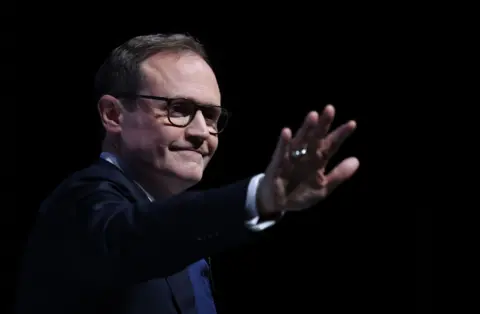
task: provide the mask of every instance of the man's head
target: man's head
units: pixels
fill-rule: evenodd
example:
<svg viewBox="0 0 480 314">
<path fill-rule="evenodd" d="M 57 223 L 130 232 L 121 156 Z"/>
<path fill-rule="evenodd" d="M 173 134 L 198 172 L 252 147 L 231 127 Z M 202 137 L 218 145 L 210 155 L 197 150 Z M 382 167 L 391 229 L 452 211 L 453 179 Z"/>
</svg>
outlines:
<svg viewBox="0 0 480 314">
<path fill-rule="evenodd" d="M 178 193 L 195 184 L 201 179 L 205 168 L 216 150 L 218 143 L 217 130 L 217 122 L 224 123 L 226 118 L 226 111 L 220 107 L 220 91 L 214 74 L 208 63 L 204 49 L 195 39 L 185 35 L 151 35 L 135 37 L 116 48 L 99 70 L 96 77 L 96 89 L 101 95 L 97 106 L 106 132 L 105 148 L 116 153 L 149 189 L 159 189 L 154 193 L 173 194 Z"/>
</svg>

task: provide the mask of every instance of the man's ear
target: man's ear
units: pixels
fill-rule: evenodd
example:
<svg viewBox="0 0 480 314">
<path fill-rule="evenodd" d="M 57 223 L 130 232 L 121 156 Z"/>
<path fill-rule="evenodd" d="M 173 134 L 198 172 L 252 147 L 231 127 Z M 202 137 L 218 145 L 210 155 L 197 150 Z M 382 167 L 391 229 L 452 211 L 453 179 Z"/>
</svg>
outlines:
<svg viewBox="0 0 480 314">
<path fill-rule="evenodd" d="M 107 133 L 121 133 L 122 108 L 122 107 L 118 99 L 110 95 L 104 95 L 98 100 L 97 107 L 100 115 L 101 121 Z"/>
</svg>

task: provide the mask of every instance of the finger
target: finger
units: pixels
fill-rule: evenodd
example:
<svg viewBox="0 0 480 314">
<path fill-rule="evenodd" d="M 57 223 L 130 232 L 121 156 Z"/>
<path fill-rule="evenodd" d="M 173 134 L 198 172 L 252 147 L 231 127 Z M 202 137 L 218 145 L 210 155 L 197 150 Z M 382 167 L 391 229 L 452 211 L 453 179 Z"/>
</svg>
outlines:
<svg viewBox="0 0 480 314">
<path fill-rule="evenodd" d="M 354 157 L 351 157 L 344 160 L 339 164 L 331 171 L 326 175 L 324 183 L 325 183 L 325 196 L 329 194 L 339 186 L 339 185 L 352 177 L 359 167 L 359 163 L 358 159 Z M 321 185 L 323 182 L 317 182 Z"/>
<path fill-rule="evenodd" d="M 281 132 L 280 136 L 273 154 L 272 159 L 268 167 L 267 172 L 272 173 L 276 173 L 281 166 L 286 157 L 288 147 L 292 137 L 292 131 L 288 128 L 284 128 Z"/>
<path fill-rule="evenodd" d="M 300 148 L 302 144 L 306 145 L 311 137 L 312 137 L 315 129 L 318 123 L 319 116 L 317 112 L 313 111 L 306 116 L 302 125 L 297 131 L 292 141 L 292 145 L 296 146 L 296 148 Z"/>
<path fill-rule="evenodd" d="M 356 121 L 350 121 L 340 126 L 323 139 L 321 139 L 316 153 L 321 162 L 325 164 L 338 150 L 347 138 L 353 133 L 356 128 Z"/>
<path fill-rule="evenodd" d="M 319 117 L 315 132 L 315 138 L 322 138 L 326 136 L 329 130 L 334 119 L 335 113 L 335 108 L 331 105 L 327 105 L 324 109 L 320 117 Z"/>
</svg>

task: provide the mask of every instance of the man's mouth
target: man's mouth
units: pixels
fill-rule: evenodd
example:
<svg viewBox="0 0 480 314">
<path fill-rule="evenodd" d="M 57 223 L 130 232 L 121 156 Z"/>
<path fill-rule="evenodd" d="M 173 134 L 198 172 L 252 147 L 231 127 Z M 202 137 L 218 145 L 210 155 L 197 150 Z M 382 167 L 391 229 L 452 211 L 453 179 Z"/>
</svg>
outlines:
<svg viewBox="0 0 480 314">
<path fill-rule="evenodd" d="M 192 150 L 177 150 L 176 152 L 180 154 L 180 155 L 193 160 L 203 159 L 203 155 L 198 151 Z"/>
<path fill-rule="evenodd" d="M 183 149 L 181 148 L 177 148 L 179 149 L 173 149 L 173 151 L 180 152 L 184 152 L 185 154 L 189 154 L 193 155 L 193 153 L 201 155 L 203 157 L 207 155 L 207 153 L 205 153 L 200 150 L 195 149 L 191 148 L 187 148 Z"/>
</svg>

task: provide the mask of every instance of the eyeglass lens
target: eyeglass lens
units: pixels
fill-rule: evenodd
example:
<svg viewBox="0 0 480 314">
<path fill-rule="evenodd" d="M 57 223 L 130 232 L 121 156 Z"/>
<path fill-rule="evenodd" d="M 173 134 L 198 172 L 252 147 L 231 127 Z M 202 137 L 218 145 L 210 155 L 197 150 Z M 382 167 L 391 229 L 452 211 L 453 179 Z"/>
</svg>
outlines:
<svg viewBox="0 0 480 314">
<path fill-rule="evenodd" d="M 227 116 L 222 107 L 210 105 L 199 105 L 192 101 L 181 99 L 183 100 L 172 100 L 169 106 L 169 118 L 171 123 L 177 126 L 181 126 L 182 127 L 188 125 L 194 118 L 198 110 L 201 111 L 207 125 L 209 132 L 215 134 L 221 132 L 224 128 L 226 124 Z"/>
</svg>

